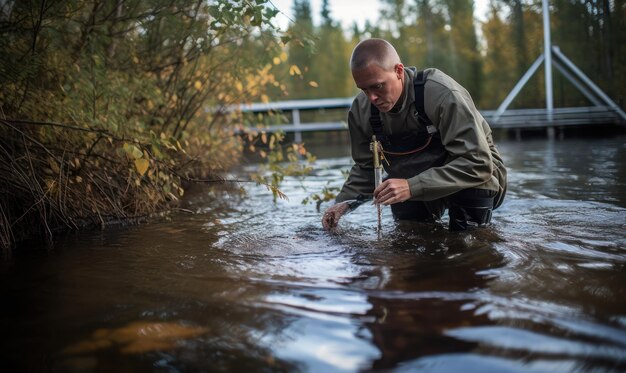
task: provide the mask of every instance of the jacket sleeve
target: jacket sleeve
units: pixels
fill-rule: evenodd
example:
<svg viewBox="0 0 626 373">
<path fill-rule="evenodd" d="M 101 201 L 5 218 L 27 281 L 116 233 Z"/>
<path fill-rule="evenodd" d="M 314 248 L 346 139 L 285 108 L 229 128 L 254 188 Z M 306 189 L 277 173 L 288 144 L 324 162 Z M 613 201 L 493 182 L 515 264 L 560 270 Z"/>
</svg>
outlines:
<svg viewBox="0 0 626 373">
<path fill-rule="evenodd" d="M 349 175 L 336 199 L 336 203 L 348 200 L 372 196 L 374 188 L 374 172 L 372 156 L 369 148 L 370 140 L 360 124 L 363 119 L 357 117 L 355 108 L 356 102 L 348 115 L 348 122 L 352 156 L 355 163 L 350 171 Z"/>
<path fill-rule="evenodd" d="M 435 116 L 442 143 L 449 155 L 444 166 L 429 169 L 409 179 L 409 183 L 411 194 L 411 200 L 419 200 L 428 201 L 445 197 L 461 190 L 478 186 L 490 180 L 492 173 L 493 164 L 487 137 L 480 123 L 481 119 L 470 98 L 465 94 L 456 90 L 452 90 L 444 95 L 435 112 Z"/>
</svg>

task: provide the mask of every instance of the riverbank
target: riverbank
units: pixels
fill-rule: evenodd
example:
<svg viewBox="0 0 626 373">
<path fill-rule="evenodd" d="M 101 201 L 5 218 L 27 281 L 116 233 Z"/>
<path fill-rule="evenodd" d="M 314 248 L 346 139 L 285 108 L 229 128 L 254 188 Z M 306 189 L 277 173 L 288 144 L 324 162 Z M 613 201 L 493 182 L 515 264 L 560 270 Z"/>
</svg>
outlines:
<svg viewBox="0 0 626 373">
<path fill-rule="evenodd" d="M 240 146 L 233 137 L 227 134 L 197 139 L 193 142 L 163 135 L 157 136 L 152 132 L 147 136 L 137 133 L 116 134 L 103 130 L 52 123 L 2 120 L 0 124 L 0 242 L 3 250 L 8 250 L 17 242 L 36 237 L 44 237 L 49 241 L 59 232 L 140 221 L 156 213 L 166 211 L 175 206 L 184 193 L 183 182 L 192 178 L 209 182 L 221 182 L 217 173 L 236 164 Z M 220 143 L 221 151 L 229 157 L 215 162 L 215 155 L 206 151 L 212 142 Z"/>
<path fill-rule="evenodd" d="M 44 240 L 51 244 L 55 235 L 68 231 L 101 228 L 113 225 L 131 225 L 166 214 L 177 209 L 186 189 L 194 185 L 223 185 L 239 190 L 242 184 L 257 183 L 265 185 L 277 199 L 283 197 L 278 187 L 286 175 L 305 175 L 310 170 L 307 165 L 313 158 L 303 145 L 282 143 L 283 134 L 260 134 L 243 138 L 236 136 L 227 127 L 207 133 L 187 132 L 179 139 L 150 131 L 148 136 L 141 133 L 114 134 L 108 131 L 53 123 L 1 120 L 0 124 L 0 248 L 5 254 L 22 242 L 29 240 Z M 236 179 L 227 175 L 228 171 L 244 162 L 244 154 L 252 155 L 263 165 Z"/>
</svg>

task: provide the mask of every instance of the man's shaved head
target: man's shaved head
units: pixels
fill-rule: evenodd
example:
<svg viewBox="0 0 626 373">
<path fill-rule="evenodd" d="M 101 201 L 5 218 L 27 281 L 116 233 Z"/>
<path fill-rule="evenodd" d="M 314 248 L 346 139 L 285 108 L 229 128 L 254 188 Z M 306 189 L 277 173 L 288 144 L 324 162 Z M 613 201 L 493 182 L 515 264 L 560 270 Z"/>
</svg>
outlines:
<svg viewBox="0 0 626 373">
<path fill-rule="evenodd" d="M 387 40 L 373 38 L 362 41 L 354 48 L 350 61 L 350 67 L 352 71 L 363 69 L 372 64 L 376 64 L 386 71 L 392 71 L 397 64 L 401 63 L 400 58 L 395 49 Z"/>
</svg>

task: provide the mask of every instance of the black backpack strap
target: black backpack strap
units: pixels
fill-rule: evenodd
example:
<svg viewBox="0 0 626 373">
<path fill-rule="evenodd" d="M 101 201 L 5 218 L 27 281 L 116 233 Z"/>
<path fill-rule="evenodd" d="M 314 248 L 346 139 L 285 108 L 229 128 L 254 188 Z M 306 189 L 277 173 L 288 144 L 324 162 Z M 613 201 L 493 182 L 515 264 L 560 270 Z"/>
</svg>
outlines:
<svg viewBox="0 0 626 373">
<path fill-rule="evenodd" d="M 427 128 L 429 135 L 437 132 L 436 128 L 428 117 L 425 111 L 424 98 L 424 86 L 425 84 L 424 71 L 415 72 L 415 70 L 412 70 L 416 73 L 413 81 L 415 94 L 415 105 L 416 111 L 415 115 L 417 116 L 419 122 Z M 390 148 L 391 144 L 388 138 L 383 131 L 383 125 L 379 111 L 375 105 L 370 104 L 370 123 L 373 133 L 383 146 L 383 148 Z"/>
<path fill-rule="evenodd" d="M 430 134 L 437 132 L 437 130 L 433 123 L 426 114 L 424 102 L 424 87 L 425 83 L 424 72 L 423 70 L 416 73 L 413 83 L 414 84 L 415 100 L 416 115 L 420 123 L 425 126 Z"/>
<path fill-rule="evenodd" d="M 372 128 L 373 133 L 378 141 L 380 141 L 384 148 L 390 145 L 388 137 L 384 134 L 383 129 L 383 125 L 378 108 L 374 104 L 370 104 L 370 124 Z"/>
</svg>

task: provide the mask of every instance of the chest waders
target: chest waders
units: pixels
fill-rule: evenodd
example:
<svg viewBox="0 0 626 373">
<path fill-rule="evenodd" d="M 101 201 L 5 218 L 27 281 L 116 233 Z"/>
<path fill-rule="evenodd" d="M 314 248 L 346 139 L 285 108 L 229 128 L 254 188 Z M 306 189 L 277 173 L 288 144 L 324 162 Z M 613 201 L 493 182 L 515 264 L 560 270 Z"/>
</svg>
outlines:
<svg viewBox="0 0 626 373">
<path fill-rule="evenodd" d="M 448 154 L 442 143 L 440 134 L 426 114 L 424 103 L 424 88 L 425 80 L 423 70 L 415 73 L 413 83 L 415 95 L 415 110 L 413 114 L 420 125 L 416 132 L 387 135 L 383 131 L 383 125 L 379 111 L 374 105 L 370 105 L 370 123 L 375 137 L 381 144 L 388 163 L 383 165 L 390 178 L 398 178 L 407 179 L 419 174 L 430 168 L 444 166 Z M 482 225 L 490 222 L 496 192 L 484 189 L 470 188 L 441 199 L 433 201 L 407 201 L 391 205 L 392 212 L 395 217 L 402 220 L 434 221 L 440 219 L 447 207 L 449 210 L 450 221 L 449 226 L 451 230 L 465 230 L 470 225 Z"/>
</svg>

